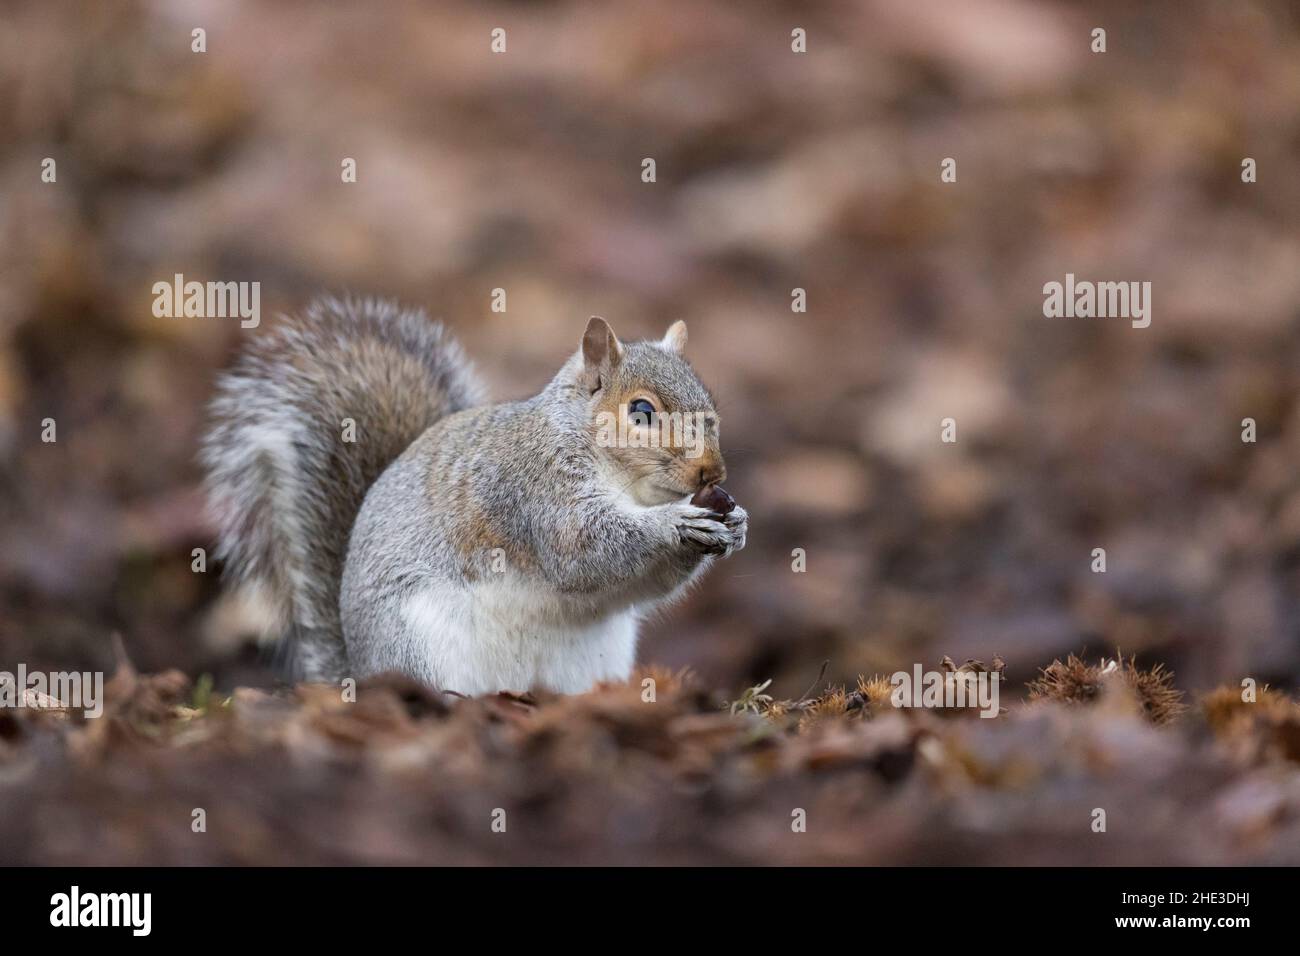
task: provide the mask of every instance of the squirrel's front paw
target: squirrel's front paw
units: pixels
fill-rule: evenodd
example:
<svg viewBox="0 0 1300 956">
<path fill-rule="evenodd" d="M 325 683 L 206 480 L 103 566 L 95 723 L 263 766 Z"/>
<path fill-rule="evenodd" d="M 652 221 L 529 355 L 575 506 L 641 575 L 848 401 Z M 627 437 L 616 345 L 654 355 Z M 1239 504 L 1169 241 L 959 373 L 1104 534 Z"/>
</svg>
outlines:
<svg viewBox="0 0 1300 956">
<path fill-rule="evenodd" d="M 748 515 L 745 509 L 737 505 L 732 511 L 723 518 L 724 525 L 732 532 L 733 544 L 730 550 L 738 551 L 744 548 L 746 543 L 748 520 Z"/>
<path fill-rule="evenodd" d="M 675 516 L 675 530 L 681 543 L 703 554 L 724 556 L 744 546 L 747 523 L 747 515 L 743 509 L 738 508 L 725 518 L 720 518 L 714 511 L 689 505 L 680 505 Z M 732 520 L 738 514 L 738 519 Z"/>
</svg>

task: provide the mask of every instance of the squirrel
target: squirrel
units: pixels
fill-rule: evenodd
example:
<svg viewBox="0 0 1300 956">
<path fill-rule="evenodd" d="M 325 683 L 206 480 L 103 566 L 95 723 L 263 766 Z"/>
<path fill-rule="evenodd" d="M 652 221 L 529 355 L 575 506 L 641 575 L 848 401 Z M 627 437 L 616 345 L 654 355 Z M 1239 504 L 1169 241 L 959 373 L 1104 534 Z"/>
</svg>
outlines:
<svg viewBox="0 0 1300 956">
<path fill-rule="evenodd" d="M 439 689 L 469 695 L 538 689 L 571 694 L 632 674 L 639 621 L 682 594 L 714 561 L 745 546 L 748 516 L 742 507 L 724 514 L 690 503 L 693 495 L 726 480 L 714 400 L 683 355 L 687 326 L 675 321 L 661 340 L 621 342 L 604 319 L 592 316 L 575 351 L 538 395 L 521 401 L 485 405 L 485 390 L 460 346 L 439 321 L 384 301 L 325 298 L 261 334 L 219 379 L 200 456 L 217 531 L 217 555 L 230 579 L 260 588 L 275 609 L 295 677 L 322 683 L 396 670 Z M 702 422 L 693 432 L 661 424 Z"/>
</svg>

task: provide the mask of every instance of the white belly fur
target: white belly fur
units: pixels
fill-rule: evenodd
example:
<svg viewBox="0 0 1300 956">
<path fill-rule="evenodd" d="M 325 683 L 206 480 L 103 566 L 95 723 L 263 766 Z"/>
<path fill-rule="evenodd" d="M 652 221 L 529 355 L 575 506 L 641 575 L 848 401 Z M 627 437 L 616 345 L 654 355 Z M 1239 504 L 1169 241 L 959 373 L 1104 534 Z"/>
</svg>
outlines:
<svg viewBox="0 0 1300 956">
<path fill-rule="evenodd" d="M 538 688 L 563 693 L 580 693 L 603 680 L 626 680 L 634 663 L 638 620 L 635 610 L 623 609 L 596 620 L 573 621 L 560 595 L 530 586 L 509 574 L 501 579 L 460 588 L 435 585 L 414 593 L 401 609 L 410 643 L 409 653 L 421 662 L 425 678 L 438 688 L 471 695 Z"/>
</svg>

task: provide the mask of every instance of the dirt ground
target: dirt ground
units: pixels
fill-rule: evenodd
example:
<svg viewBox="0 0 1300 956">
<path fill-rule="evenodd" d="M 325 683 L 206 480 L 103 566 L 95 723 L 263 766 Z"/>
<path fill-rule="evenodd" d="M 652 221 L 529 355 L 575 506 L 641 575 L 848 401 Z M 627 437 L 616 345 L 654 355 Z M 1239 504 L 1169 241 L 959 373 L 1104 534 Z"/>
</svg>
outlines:
<svg viewBox="0 0 1300 956">
<path fill-rule="evenodd" d="M 1300 774 L 1294 698 L 1300 669 L 1300 14 L 1287 2 L 756 2 L 339 4 L 16 2 L 0 11 L 0 668 L 116 671 L 105 720 L 0 710 L 0 860 L 7 862 L 1300 862 Z M 632 339 L 687 320 L 692 361 L 719 398 L 732 492 L 751 512 L 750 542 L 685 603 L 647 627 L 639 659 L 663 678 L 654 704 L 638 683 L 578 699 L 461 700 L 381 680 L 344 705 L 335 689 L 277 687 L 245 607 L 191 565 L 193 549 L 213 547 L 194 455 L 214 377 L 250 334 L 234 320 L 155 318 L 152 285 L 174 276 L 261 283 L 264 325 L 325 289 L 395 297 L 447 322 L 503 399 L 537 391 L 572 350 L 592 313 Z M 859 679 L 939 661 L 1005 660 L 1003 718 L 947 719 L 850 698 Z M 1168 667 L 1188 709 L 1162 724 L 1111 676 L 1030 703 L 1029 682 L 1071 653 Z M 1152 282 L 1152 323 L 1043 317 L 1043 284 L 1065 278 Z M 1270 703 L 1241 715 L 1224 703 L 1246 677 L 1276 689 Z M 766 680 L 766 694 L 795 708 L 730 706 Z M 507 53 L 489 51 L 492 28 L 507 29 Z M 207 807 L 207 833 L 191 832 L 193 809 Z M 791 52 L 793 28 L 807 30 L 807 54 Z M 1093 809 L 1108 809 L 1108 832 L 1092 832 Z M 958 441 L 939 441 L 944 418 L 957 420 Z M 1090 52 L 1093 28 L 1106 29 L 1107 52 Z M 191 51 L 193 28 L 206 29 L 206 53 Z"/>
</svg>

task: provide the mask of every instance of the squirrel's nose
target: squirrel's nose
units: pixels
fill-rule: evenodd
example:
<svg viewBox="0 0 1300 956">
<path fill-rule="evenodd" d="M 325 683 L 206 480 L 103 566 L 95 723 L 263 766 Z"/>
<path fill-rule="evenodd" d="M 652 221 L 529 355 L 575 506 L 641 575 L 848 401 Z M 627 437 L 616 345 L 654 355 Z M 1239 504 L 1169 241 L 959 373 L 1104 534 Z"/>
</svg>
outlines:
<svg viewBox="0 0 1300 956">
<path fill-rule="evenodd" d="M 727 475 L 725 464 L 720 460 L 701 466 L 699 474 L 699 483 L 701 487 L 705 487 L 716 484 L 719 484 L 724 481 Z"/>
</svg>

